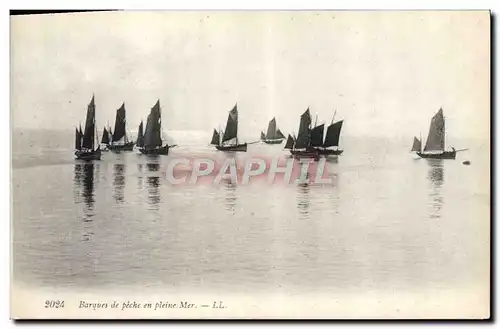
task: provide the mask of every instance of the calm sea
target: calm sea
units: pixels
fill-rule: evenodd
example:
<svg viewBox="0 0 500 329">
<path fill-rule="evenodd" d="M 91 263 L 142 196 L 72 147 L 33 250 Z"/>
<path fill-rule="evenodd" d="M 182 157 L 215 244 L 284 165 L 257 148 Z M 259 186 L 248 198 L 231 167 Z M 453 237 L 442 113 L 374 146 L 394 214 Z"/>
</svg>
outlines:
<svg viewBox="0 0 500 329">
<path fill-rule="evenodd" d="M 341 142 L 345 152 L 338 159 L 327 163 L 328 175 L 334 182 L 329 185 L 270 185 L 265 183 L 171 186 L 158 171 L 172 156 L 187 155 L 215 156 L 216 151 L 206 145 L 211 133 L 178 133 L 175 140 L 181 145 L 171 150 L 171 156 L 149 158 L 133 152 L 120 154 L 103 153 L 102 160 L 91 163 L 77 162 L 73 156 L 73 133 L 50 131 L 14 131 L 12 135 L 13 243 L 13 281 L 36 287 L 103 288 L 149 287 L 153 288 L 172 287 L 210 291 L 272 292 L 277 291 L 337 292 L 432 290 L 483 287 L 489 274 L 490 168 L 489 144 L 464 141 L 455 148 L 469 147 L 468 151 L 459 153 L 456 160 L 433 161 L 420 159 L 408 152 L 412 138 L 402 141 L 379 138 L 343 138 Z M 282 145 L 251 144 L 247 153 L 235 156 L 287 156 Z M 471 160 L 471 166 L 462 165 L 463 160 Z"/>
</svg>

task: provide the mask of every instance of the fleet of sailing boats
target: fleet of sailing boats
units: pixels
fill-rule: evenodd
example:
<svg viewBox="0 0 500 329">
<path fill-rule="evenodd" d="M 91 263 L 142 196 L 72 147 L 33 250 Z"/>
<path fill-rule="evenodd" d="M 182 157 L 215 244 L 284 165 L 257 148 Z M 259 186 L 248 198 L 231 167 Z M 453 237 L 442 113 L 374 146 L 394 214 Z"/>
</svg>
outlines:
<svg viewBox="0 0 500 329">
<path fill-rule="evenodd" d="M 286 138 L 279 128 L 277 128 L 276 119 L 274 118 L 268 123 L 267 133 L 261 132 L 261 139 L 264 143 L 269 144 L 281 144 L 284 139 Z"/>
<path fill-rule="evenodd" d="M 164 142 L 162 138 L 162 124 L 160 103 L 159 99 L 151 109 L 144 128 L 143 120 L 139 124 L 136 142 L 129 140 L 126 129 L 126 112 L 124 102 L 116 112 L 114 131 L 113 133 L 110 126 L 104 127 L 101 141 L 99 145 L 96 123 L 96 110 L 94 94 L 87 108 L 85 127 L 83 131 L 81 124 L 75 130 L 75 149 L 74 153 L 77 159 L 84 160 L 100 160 L 102 150 L 121 151 L 132 151 L 135 147 L 141 154 L 152 155 L 168 155 L 169 149 L 175 146 Z M 325 133 L 325 124 L 311 126 L 311 120 L 310 109 L 308 108 L 300 117 L 299 127 L 297 136 L 290 134 L 286 137 L 277 126 L 276 118 L 272 118 L 269 122 L 266 134 L 261 131 L 261 141 L 268 144 L 280 144 L 286 139 L 284 149 L 289 150 L 292 156 L 318 159 L 321 156 L 340 155 L 344 152 L 339 147 L 340 136 L 344 120 L 334 121 L 336 112 Z M 455 159 L 457 152 L 466 150 L 456 150 L 452 146 L 451 151 L 445 151 L 445 119 L 442 107 L 432 118 L 425 146 L 422 151 L 422 138 L 414 137 L 411 151 L 416 153 L 420 158 L 441 159 Z M 238 112 L 237 103 L 228 114 L 225 131 L 214 129 L 210 144 L 220 151 L 233 152 L 246 152 L 248 143 L 240 143 L 238 139 Z"/>
</svg>

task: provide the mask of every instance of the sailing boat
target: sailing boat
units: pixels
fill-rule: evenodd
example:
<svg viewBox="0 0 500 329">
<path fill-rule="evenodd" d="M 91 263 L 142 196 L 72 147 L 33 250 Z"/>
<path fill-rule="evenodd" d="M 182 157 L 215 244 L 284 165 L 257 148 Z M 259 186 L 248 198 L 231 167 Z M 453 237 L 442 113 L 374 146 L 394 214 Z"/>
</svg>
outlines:
<svg viewBox="0 0 500 329">
<path fill-rule="evenodd" d="M 312 157 L 317 159 L 319 156 L 319 151 L 311 146 L 311 119 L 309 107 L 301 116 L 298 133 L 297 137 L 293 146 L 290 150 L 291 154 L 296 157 Z"/>
<path fill-rule="evenodd" d="M 76 132 L 75 139 L 75 147 L 76 149 L 74 153 L 77 159 L 84 160 L 100 160 L 101 156 L 101 150 L 99 146 L 95 150 L 94 148 L 95 144 L 98 144 L 98 140 L 95 123 L 95 101 L 93 96 L 88 106 L 85 125 L 85 129 L 83 134 L 80 126 L 80 130 Z"/>
<path fill-rule="evenodd" d="M 323 124 L 318 134 L 312 133 L 312 146 L 316 148 L 320 155 L 340 155 L 344 151 L 338 148 L 339 144 L 340 135 L 343 124 L 343 120 L 338 121 L 334 123 L 332 119 L 332 123 L 328 126 L 325 138 L 323 139 L 323 131 L 324 126 Z M 333 149 L 329 149 L 329 147 L 336 147 Z"/>
<path fill-rule="evenodd" d="M 412 150 L 415 148 L 416 154 L 422 158 L 441 159 L 455 159 L 457 151 L 452 147 L 452 151 L 445 151 L 445 120 L 442 108 L 433 116 L 430 124 L 429 133 L 427 139 L 426 144 L 423 151 L 421 151 L 421 143 L 419 139 L 414 138 L 414 144 Z M 416 140 L 417 142 L 415 146 Z"/>
<path fill-rule="evenodd" d="M 285 144 L 284 149 L 292 149 L 295 142 L 295 139 L 289 134 L 287 138 L 287 140 Z"/>
<path fill-rule="evenodd" d="M 240 152 L 247 152 L 247 143 L 238 144 L 238 115 L 237 104 L 235 104 L 233 108 L 229 113 L 226 126 L 226 130 L 222 136 L 222 139 L 218 144 L 210 143 L 215 145 L 216 149 L 221 151 Z M 235 144 L 225 143 L 225 142 L 233 140 Z M 214 142 L 214 135 L 212 138 L 212 142 Z"/>
<path fill-rule="evenodd" d="M 142 154 L 155 155 L 168 155 L 169 147 L 167 143 L 164 147 L 161 135 L 161 114 L 160 103 L 159 99 L 151 110 L 147 118 L 146 128 L 144 135 L 144 145 L 139 149 Z"/>
<path fill-rule="evenodd" d="M 128 141 L 126 130 L 126 112 L 124 103 L 122 103 L 121 107 L 117 110 L 116 114 L 114 131 L 112 135 L 112 138 L 109 144 L 108 148 L 113 151 L 132 151 L 134 146 L 134 141 Z"/>
<path fill-rule="evenodd" d="M 107 151 L 109 146 L 110 140 L 110 136 L 112 135 L 108 132 L 110 131 L 104 127 L 103 129 L 103 133 L 102 137 L 101 142 L 102 151 Z"/>
<path fill-rule="evenodd" d="M 284 139 L 286 138 L 280 130 L 281 129 L 277 129 L 276 120 L 274 117 L 269 123 L 268 126 L 266 135 L 264 135 L 262 131 L 261 134 L 261 140 L 266 143 L 269 144 L 281 144 Z"/>
<path fill-rule="evenodd" d="M 143 122 L 142 119 L 138 129 L 138 134 L 136 142 L 136 147 L 140 148 L 144 147 L 144 137 L 143 126 Z"/>
</svg>

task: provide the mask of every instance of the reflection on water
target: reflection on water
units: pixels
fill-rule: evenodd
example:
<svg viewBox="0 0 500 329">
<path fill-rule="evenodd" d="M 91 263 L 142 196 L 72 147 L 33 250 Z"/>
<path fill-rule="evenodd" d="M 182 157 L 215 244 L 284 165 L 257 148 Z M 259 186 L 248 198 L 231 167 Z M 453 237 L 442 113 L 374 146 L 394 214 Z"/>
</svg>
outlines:
<svg viewBox="0 0 500 329">
<path fill-rule="evenodd" d="M 226 192 L 225 198 L 226 204 L 226 209 L 234 215 L 235 213 L 236 203 L 237 199 L 236 194 L 236 184 L 234 183 L 229 179 L 225 180 L 223 181 L 225 181 L 224 188 Z"/>
<path fill-rule="evenodd" d="M 125 176 L 124 171 L 125 173 L 125 165 L 123 164 L 115 164 L 114 167 L 113 191 L 113 196 L 115 199 L 117 203 L 123 203 L 124 201 Z"/>
<path fill-rule="evenodd" d="M 444 167 L 443 160 L 427 160 L 429 166 L 428 173 L 427 177 L 430 183 L 429 195 L 431 199 L 431 210 L 429 216 L 430 218 L 439 219 L 441 215 L 441 209 L 444 202 L 442 194 L 442 189 L 444 182 Z"/>
<path fill-rule="evenodd" d="M 95 196 L 95 173 L 98 167 L 91 163 L 86 163 L 84 164 L 75 164 L 74 169 L 74 183 L 76 195 L 83 197 L 83 201 L 85 205 L 84 210 L 83 225 L 84 223 L 83 232 L 83 240 L 88 241 L 93 234 L 92 229 L 92 221 L 95 214 L 94 210 Z M 80 197 L 76 197 L 75 203 L 80 203 Z"/>
<path fill-rule="evenodd" d="M 155 209 L 159 209 L 159 204 L 161 200 L 160 191 L 159 187 L 160 187 L 160 175 L 159 171 L 160 165 L 157 163 L 149 163 L 145 166 L 147 166 L 147 171 L 151 173 L 158 172 L 158 175 L 148 175 L 147 180 L 147 187 L 149 204 Z"/>
<path fill-rule="evenodd" d="M 299 212 L 299 217 L 302 219 L 308 219 L 309 217 L 310 199 L 310 187 L 309 183 L 305 182 L 297 184 L 297 208 Z"/>
</svg>

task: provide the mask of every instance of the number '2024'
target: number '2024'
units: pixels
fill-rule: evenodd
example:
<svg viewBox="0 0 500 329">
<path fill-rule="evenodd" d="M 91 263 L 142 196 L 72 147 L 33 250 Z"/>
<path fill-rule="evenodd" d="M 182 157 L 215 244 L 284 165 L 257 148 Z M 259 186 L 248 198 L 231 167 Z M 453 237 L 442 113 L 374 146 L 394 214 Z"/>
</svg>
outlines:
<svg viewBox="0 0 500 329">
<path fill-rule="evenodd" d="M 45 308 L 63 308 L 64 306 L 64 301 L 56 300 L 46 300 L 45 303 Z"/>
</svg>

